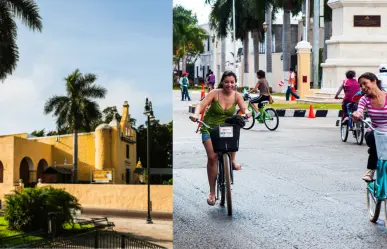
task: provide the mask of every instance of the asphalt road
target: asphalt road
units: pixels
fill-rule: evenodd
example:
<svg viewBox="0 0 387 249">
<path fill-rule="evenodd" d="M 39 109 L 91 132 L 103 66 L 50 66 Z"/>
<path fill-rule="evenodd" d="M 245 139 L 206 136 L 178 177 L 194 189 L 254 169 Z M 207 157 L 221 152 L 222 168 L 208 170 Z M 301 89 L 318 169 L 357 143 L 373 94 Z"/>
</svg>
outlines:
<svg viewBox="0 0 387 249">
<path fill-rule="evenodd" d="M 179 91 L 174 92 L 174 221 L 174 248 L 330 248 L 387 248 L 387 232 L 384 226 L 384 219 L 375 224 L 368 221 L 366 206 L 366 185 L 361 179 L 366 167 L 367 155 L 367 145 L 356 145 L 354 138 L 350 136 L 346 144 L 340 141 L 339 129 L 335 125 L 335 118 L 281 118 L 278 130 L 274 132 L 268 131 L 264 125 L 258 124 L 250 130 L 241 132 L 240 149 L 236 157 L 243 166 L 243 170 L 234 173 L 235 183 L 232 190 L 233 204 L 233 216 L 228 218 L 226 209 L 217 205 L 212 207 L 207 205 L 206 198 L 209 191 L 206 172 L 206 157 L 200 134 L 196 134 L 196 125 L 189 120 L 188 106 L 191 102 L 182 102 L 179 98 Z M 199 99 L 199 93 L 193 93 L 193 104 Z M 381 217 L 385 217 L 383 206 Z"/>
</svg>

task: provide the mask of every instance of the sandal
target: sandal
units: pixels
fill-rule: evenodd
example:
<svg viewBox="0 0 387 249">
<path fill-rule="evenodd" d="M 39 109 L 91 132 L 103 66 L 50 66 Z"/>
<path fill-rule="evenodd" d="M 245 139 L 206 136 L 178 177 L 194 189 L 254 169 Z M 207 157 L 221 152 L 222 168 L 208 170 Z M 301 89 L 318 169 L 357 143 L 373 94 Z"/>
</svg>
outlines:
<svg viewBox="0 0 387 249">
<path fill-rule="evenodd" d="M 211 195 L 211 192 L 208 196 L 207 201 L 208 205 L 213 206 L 217 203 L 216 202 L 215 194 Z"/>
</svg>

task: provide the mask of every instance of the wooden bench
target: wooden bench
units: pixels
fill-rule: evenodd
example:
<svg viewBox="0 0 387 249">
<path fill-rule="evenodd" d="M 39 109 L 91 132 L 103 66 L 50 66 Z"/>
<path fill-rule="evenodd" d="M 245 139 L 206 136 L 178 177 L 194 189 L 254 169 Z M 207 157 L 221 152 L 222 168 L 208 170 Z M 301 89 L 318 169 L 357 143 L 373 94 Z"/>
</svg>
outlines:
<svg viewBox="0 0 387 249">
<path fill-rule="evenodd" d="M 90 219 L 94 222 L 94 226 L 97 228 L 107 228 L 107 230 L 109 230 L 113 231 L 113 229 L 115 226 L 114 222 L 108 221 L 107 217 L 103 217 L 101 218 L 92 218 Z"/>
</svg>

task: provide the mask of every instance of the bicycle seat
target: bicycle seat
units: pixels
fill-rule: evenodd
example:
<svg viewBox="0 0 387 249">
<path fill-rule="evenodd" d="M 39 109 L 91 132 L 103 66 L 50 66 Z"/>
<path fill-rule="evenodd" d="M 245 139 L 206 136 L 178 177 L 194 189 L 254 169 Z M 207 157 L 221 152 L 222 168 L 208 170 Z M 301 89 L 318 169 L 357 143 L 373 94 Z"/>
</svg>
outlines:
<svg viewBox="0 0 387 249">
<path fill-rule="evenodd" d="M 261 104 L 269 104 L 269 101 L 262 101 Z"/>
</svg>

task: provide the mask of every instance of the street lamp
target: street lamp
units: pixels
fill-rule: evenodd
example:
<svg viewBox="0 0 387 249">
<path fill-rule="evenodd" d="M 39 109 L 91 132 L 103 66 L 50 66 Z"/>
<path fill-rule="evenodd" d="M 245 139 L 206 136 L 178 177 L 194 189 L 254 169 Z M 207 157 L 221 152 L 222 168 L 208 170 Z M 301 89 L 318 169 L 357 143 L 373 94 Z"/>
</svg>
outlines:
<svg viewBox="0 0 387 249">
<path fill-rule="evenodd" d="M 148 194 L 148 211 L 147 224 L 151 224 L 153 223 L 152 221 L 150 209 L 151 208 L 150 193 L 150 147 L 149 149 L 150 143 L 150 135 L 149 137 L 150 132 L 149 131 L 150 127 L 150 123 L 151 119 L 154 119 L 152 107 L 152 105 L 150 101 L 149 102 L 147 97 L 146 100 L 144 111 L 144 115 L 148 116 L 147 117 L 147 172 L 148 178 L 147 176 Z"/>
</svg>

